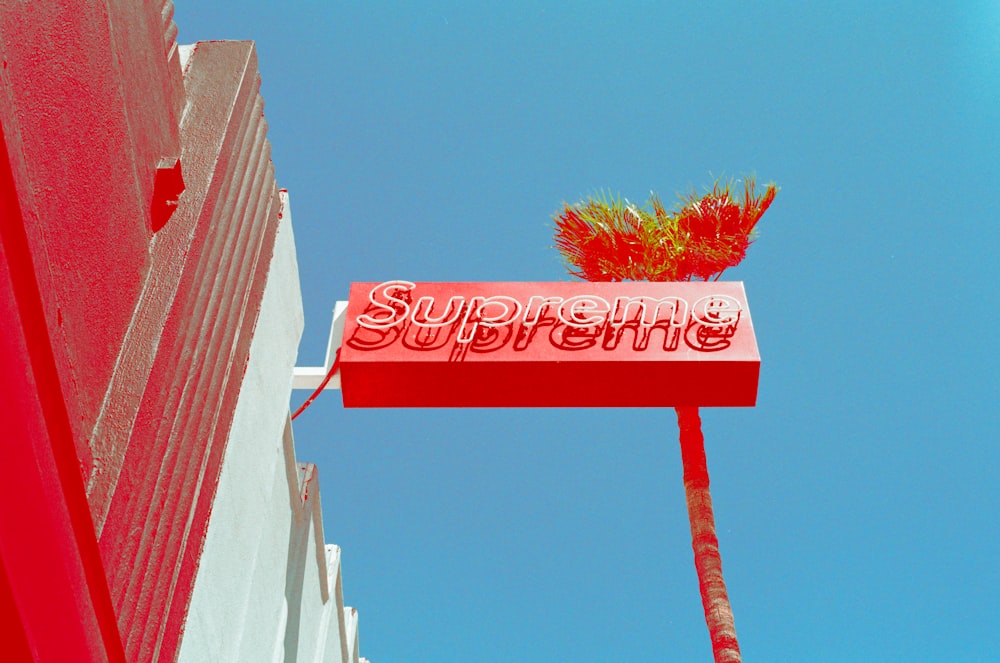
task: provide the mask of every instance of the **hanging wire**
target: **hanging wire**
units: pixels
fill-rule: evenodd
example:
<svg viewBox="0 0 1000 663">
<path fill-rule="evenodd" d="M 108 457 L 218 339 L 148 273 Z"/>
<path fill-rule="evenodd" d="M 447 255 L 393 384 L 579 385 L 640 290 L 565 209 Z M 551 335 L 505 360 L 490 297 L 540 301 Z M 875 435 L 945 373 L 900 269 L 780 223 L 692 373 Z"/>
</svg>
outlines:
<svg viewBox="0 0 1000 663">
<path fill-rule="evenodd" d="M 291 416 L 292 421 L 299 416 L 304 410 L 308 408 L 311 404 L 324 389 L 329 381 L 337 371 L 339 366 L 340 350 L 338 347 L 331 367 L 327 374 L 319 386 L 301 406 Z"/>
</svg>

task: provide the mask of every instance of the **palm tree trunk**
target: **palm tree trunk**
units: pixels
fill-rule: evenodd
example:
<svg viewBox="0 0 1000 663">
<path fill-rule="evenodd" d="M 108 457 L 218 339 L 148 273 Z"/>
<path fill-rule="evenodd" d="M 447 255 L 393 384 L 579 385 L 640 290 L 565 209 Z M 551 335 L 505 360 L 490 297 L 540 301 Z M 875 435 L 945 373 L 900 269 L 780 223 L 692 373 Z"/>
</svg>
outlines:
<svg viewBox="0 0 1000 663">
<path fill-rule="evenodd" d="M 695 562 L 706 621 L 711 639 L 715 663 L 738 663 L 742 661 L 736 635 L 733 615 L 724 582 L 709 485 L 709 479 L 698 407 L 676 407 L 680 437 L 684 482 Z"/>
</svg>

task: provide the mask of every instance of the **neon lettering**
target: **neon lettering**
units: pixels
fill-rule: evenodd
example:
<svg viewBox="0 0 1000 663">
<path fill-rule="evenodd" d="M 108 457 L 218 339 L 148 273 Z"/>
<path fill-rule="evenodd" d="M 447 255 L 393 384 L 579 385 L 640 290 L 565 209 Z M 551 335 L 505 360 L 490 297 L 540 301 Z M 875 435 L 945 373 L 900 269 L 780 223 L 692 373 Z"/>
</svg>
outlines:
<svg viewBox="0 0 1000 663">
<path fill-rule="evenodd" d="M 475 299 L 479 304 L 469 306 L 457 341 L 461 343 L 469 342 L 474 339 L 479 325 L 487 328 L 500 327 L 510 324 L 521 315 L 522 305 L 517 299 L 503 295 Z M 472 326 L 466 335 L 466 327 L 471 320 Z M 493 307 L 493 314 L 488 313 L 489 307 Z"/>
<path fill-rule="evenodd" d="M 449 298 L 446 310 L 438 318 L 431 317 L 431 312 L 434 306 L 434 297 L 425 296 L 419 299 L 413 309 L 411 316 L 412 323 L 421 327 L 438 327 L 450 325 L 457 321 L 461 315 L 465 297 L 457 296 Z M 424 310 L 422 320 L 420 315 L 421 310 Z"/>
<path fill-rule="evenodd" d="M 691 316 L 700 324 L 717 327 L 725 327 L 734 325 L 738 322 L 741 309 L 739 301 L 727 295 L 715 294 L 703 297 L 696 301 L 692 309 Z"/>
<path fill-rule="evenodd" d="M 531 296 L 524 312 L 524 326 L 529 327 L 536 325 L 545 310 L 549 306 L 558 306 L 562 304 L 564 298 L 555 296 L 551 297 L 535 296 Z M 534 311 L 534 317 L 531 317 L 531 311 Z"/>
<path fill-rule="evenodd" d="M 652 309 L 652 316 L 647 304 L 651 297 L 628 297 L 622 296 L 615 299 L 614 311 L 611 316 L 611 326 L 620 326 L 633 321 L 632 317 L 627 314 L 633 304 L 638 304 L 640 312 L 638 319 L 639 324 L 648 327 L 655 326 L 659 319 L 661 306 L 669 305 L 671 313 L 668 324 L 673 327 L 680 327 L 686 323 L 688 316 L 688 305 L 685 299 L 674 296 L 670 296 L 654 300 L 655 305 Z"/>
<path fill-rule="evenodd" d="M 403 299 L 396 296 L 400 290 L 407 292 L 415 288 L 415 284 L 409 281 L 395 280 L 382 283 L 371 291 L 368 298 L 372 306 L 385 312 L 388 316 L 378 317 L 367 314 L 357 315 L 357 322 L 360 326 L 370 329 L 386 329 L 399 324 L 405 320 L 410 311 L 409 304 Z M 382 302 L 377 299 L 378 294 L 387 301 Z M 398 306 L 393 306 L 388 303 L 393 302 Z"/>
<path fill-rule="evenodd" d="M 535 335 L 538 325 L 552 325 L 551 333 L 545 334 L 556 347 L 571 350 L 595 345 L 603 333 L 602 347 L 612 352 L 618 345 L 622 333 L 627 327 L 635 331 L 634 350 L 646 350 L 653 328 L 664 329 L 663 351 L 677 350 L 677 339 L 683 337 L 692 349 L 708 352 L 726 349 L 738 326 L 742 309 L 741 301 L 729 295 L 715 294 L 701 297 L 691 305 L 681 296 L 618 296 L 613 303 L 600 296 L 585 294 L 570 297 L 531 295 L 526 302 L 509 295 L 474 296 L 450 295 L 443 308 L 434 296 L 422 296 L 413 303 L 416 284 L 406 280 L 392 280 L 376 285 L 368 294 L 368 306 L 356 318 L 357 325 L 366 329 L 382 332 L 381 339 L 392 329 L 394 338 L 411 323 L 414 329 L 406 339 L 415 347 L 440 346 L 451 338 L 458 344 L 471 344 L 474 348 L 506 344 L 510 338 L 516 338 L 515 350 L 523 350 Z"/>
<path fill-rule="evenodd" d="M 558 310 L 559 319 L 565 324 L 577 328 L 586 328 L 600 325 L 604 323 L 611 308 L 609 303 L 601 297 L 588 295 L 578 295 L 565 300 Z"/>
</svg>

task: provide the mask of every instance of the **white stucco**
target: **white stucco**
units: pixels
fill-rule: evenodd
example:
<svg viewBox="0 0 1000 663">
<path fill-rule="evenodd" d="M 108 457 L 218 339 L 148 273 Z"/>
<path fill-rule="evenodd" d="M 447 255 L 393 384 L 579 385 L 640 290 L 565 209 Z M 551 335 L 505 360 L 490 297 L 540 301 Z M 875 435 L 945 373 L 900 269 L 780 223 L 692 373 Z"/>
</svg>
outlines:
<svg viewBox="0 0 1000 663">
<path fill-rule="evenodd" d="M 303 325 L 302 305 L 288 197 L 282 192 L 282 217 L 246 372 L 239 397 L 181 643 L 180 663 L 245 663 L 255 661 L 316 663 L 357 661 L 357 614 L 343 605 L 339 548 L 324 543 L 318 475 L 314 466 L 296 461 L 288 411 L 293 369 Z"/>
<path fill-rule="evenodd" d="M 319 367 L 295 367 L 293 375 L 293 389 L 300 389 L 315 390 L 322 384 L 334 362 L 337 350 L 341 347 L 346 319 L 347 301 L 337 301 L 335 305 L 324 365 Z M 328 390 L 340 389 L 341 385 L 339 368 L 327 382 L 324 388 Z"/>
</svg>

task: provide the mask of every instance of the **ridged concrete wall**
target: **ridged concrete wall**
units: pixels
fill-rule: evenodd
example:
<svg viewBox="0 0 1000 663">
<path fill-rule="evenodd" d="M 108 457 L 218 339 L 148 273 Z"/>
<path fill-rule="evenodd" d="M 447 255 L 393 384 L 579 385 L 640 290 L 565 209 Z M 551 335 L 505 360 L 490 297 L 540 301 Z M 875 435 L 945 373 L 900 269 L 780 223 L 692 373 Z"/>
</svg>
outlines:
<svg viewBox="0 0 1000 663">
<path fill-rule="evenodd" d="M 167 229 L 187 230 L 191 237 L 173 303 L 167 314 L 129 440 L 142 440 L 142 445 L 129 444 L 107 509 L 100 542 L 128 654 L 142 658 L 172 657 L 185 612 L 208 517 L 257 316 L 277 226 L 279 205 L 264 123 L 254 51 L 251 43 L 219 42 L 197 46 L 185 71 L 187 102 L 181 126 L 182 156 L 189 187 Z"/>
<path fill-rule="evenodd" d="M 301 317 L 290 223 L 275 181 L 253 42 L 203 42 L 188 48 L 177 47 L 172 2 L 0 1 L 0 212 L 0 368 L 4 368 L 0 482 L 0 617 L 12 633 L 9 660 L 70 661 L 177 661 L 184 635 L 243 646 L 235 660 L 349 660 L 356 652 L 356 622 L 339 597 L 339 557 L 324 549 L 315 470 L 297 464 L 286 428 L 288 389 L 262 390 L 257 371 L 289 384 Z M 247 554 L 235 533 L 208 536 L 229 526 L 257 548 L 252 580 L 199 571 L 201 566 Z M 252 532 L 238 526 L 260 517 L 234 496 L 263 489 L 245 476 L 264 477 L 272 488 L 260 506 L 273 516 Z M 229 612 L 239 594 L 248 597 L 242 608 L 270 606 L 233 621 Z M 191 610 L 208 626 L 184 629 Z M 248 444 L 273 450 L 270 455 L 242 454 Z M 267 631 L 275 635 L 266 647 L 253 640 Z M 267 411 L 268 427 L 247 424 Z"/>
<path fill-rule="evenodd" d="M 183 663 L 237 663 L 250 660 L 357 663 L 357 613 L 343 605 L 339 547 L 324 544 L 318 473 L 315 466 L 296 461 L 287 406 L 303 318 L 288 196 L 282 192 L 281 221 L 243 383 L 238 400 L 184 632 L 179 660 Z"/>
</svg>

